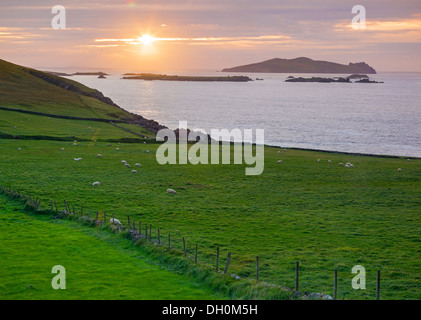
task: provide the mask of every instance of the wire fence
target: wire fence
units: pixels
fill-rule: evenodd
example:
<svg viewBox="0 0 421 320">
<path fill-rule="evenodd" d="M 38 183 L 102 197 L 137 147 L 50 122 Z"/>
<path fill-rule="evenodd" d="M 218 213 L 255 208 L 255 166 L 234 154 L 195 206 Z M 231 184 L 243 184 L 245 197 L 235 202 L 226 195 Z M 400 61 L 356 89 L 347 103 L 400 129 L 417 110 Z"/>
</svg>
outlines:
<svg viewBox="0 0 421 320">
<path fill-rule="evenodd" d="M 24 200 L 25 208 L 30 210 L 49 213 L 54 215 L 62 214 L 90 221 L 97 225 L 111 226 L 118 230 L 127 232 L 135 242 L 139 240 L 165 248 L 169 254 L 182 256 L 191 263 L 200 263 L 207 266 L 216 272 L 226 274 L 236 279 L 251 279 L 271 285 L 277 285 L 293 291 L 296 298 L 333 299 L 378 299 L 421 299 L 421 274 L 413 274 L 409 276 L 401 272 L 371 268 L 365 271 L 364 286 L 361 282 L 361 276 L 357 282 L 359 289 L 353 288 L 353 280 L 358 275 L 351 272 L 352 266 L 343 266 L 329 270 L 322 270 L 318 267 L 309 266 L 298 261 L 274 265 L 269 264 L 270 258 L 267 254 L 248 257 L 245 264 L 244 257 L 238 257 L 225 246 L 212 245 L 205 247 L 196 243 L 191 243 L 187 237 L 183 237 L 178 233 L 172 234 L 143 221 L 137 221 L 128 215 L 126 221 L 120 221 L 111 213 L 88 210 L 81 205 L 74 205 L 65 200 L 61 205 L 55 201 L 51 200 L 48 207 L 40 208 L 40 200 L 29 195 L 25 195 L 14 189 L 0 185 L 0 192 L 13 199 Z"/>
</svg>

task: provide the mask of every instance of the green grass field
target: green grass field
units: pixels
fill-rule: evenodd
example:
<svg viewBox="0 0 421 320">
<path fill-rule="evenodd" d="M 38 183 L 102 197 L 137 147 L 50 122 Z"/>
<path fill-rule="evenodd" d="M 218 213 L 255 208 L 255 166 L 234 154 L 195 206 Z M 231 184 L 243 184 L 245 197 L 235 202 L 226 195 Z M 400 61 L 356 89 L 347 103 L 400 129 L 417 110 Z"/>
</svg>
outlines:
<svg viewBox="0 0 421 320">
<path fill-rule="evenodd" d="M 0 300 L 25 299 L 118 299 L 223 299 L 223 296 L 214 293 L 182 275 L 165 270 L 152 261 L 139 247 L 134 247 L 130 240 L 119 237 L 115 234 L 82 225 L 73 221 L 59 219 L 53 220 L 50 216 L 30 214 L 18 208 L 23 206 L 0 195 L 0 253 L 2 261 L 0 265 Z M 51 281 L 55 275 L 50 272 L 54 265 L 63 265 L 66 270 L 66 290 L 52 290 Z"/>
<path fill-rule="evenodd" d="M 220 269 L 223 269 L 227 252 L 233 253 L 228 272 L 244 279 L 255 278 L 255 258 L 259 256 L 261 281 L 293 288 L 295 262 L 300 261 L 300 291 L 333 293 L 333 272 L 338 267 L 338 299 L 375 299 L 376 270 L 381 270 L 382 279 L 381 299 L 421 299 L 421 159 L 361 156 L 289 149 L 278 154 L 278 148 L 265 147 L 265 170 L 261 176 L 244 176 L 245 165 L 158 165 L 155 156 L 158 143 L 124 143 L 122 139 L 128 134 L 114 127 L 101 127 L 95 123 L 104 141 L 96 140 L 86 121 L 73 121 L 68 126 L 66 120 L 50 119 L 35 121 L 19 120 L 20 115 L 4 112 L 0 121 L 0 133 L 30 135 L 39 132 L 53 137 L 74 136 L 87 138 L 74 146 L 72 141 L 0 139 L 0 183 L 40 199 L 42 208 L 48 208 L 53 199 L 62 211 L 65 199 L 78 213 L 83 204 L 86 212 L 91 209 L 109 217 L 113 214 L 125 224 L 128 215 L 144 226 L 152 224 L 154 240 L 159 227 L 165 246 L 168 234 L 171 234 L 173 248 L 182 251 L 182 236 L 186 239 L 188 259 L 194 254 L 194 245 L 198 245 L 199 262 L 214 267 L 217 246 L 221 249 Z M 367 272 L 367 289 L 356 291 L 351 288 L 352 268 L 356 265 L 363 265 Z M 339 166 L 340 162 L 355 164 L 352 169 Z M 46 107 L 34 103 L 30 107 L 39 111 Z M 177 195 L 166 194 L 167 188 L 176 189 Z M 125 168 L 121 160 L 126 160 L 133 167 Z M 68 105 L 71 115 L 78 110 Z M 91 185 L 96 181 L 102 183 L 98 188 Z M 134 163 L 140 163 L 142 167 L 135 167 Z"/>
</svg>

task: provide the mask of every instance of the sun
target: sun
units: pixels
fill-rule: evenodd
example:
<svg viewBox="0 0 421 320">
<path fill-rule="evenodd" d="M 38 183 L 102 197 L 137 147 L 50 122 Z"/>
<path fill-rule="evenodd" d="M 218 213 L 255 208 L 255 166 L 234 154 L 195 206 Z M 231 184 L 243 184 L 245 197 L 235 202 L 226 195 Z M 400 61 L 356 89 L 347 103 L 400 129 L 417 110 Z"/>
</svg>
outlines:
<svg viewBox="0 0 421 320">
<path fill-rule="evenodd" d="M 143 37 L 139 37 L 138 40 L 140 42 L 144 45 L 149 45 L 153 43 L 153 42 L 157 39 L 152 36 L 148 34 L 144 34 L 144 35 L 141 36 Z"/>
</svg>

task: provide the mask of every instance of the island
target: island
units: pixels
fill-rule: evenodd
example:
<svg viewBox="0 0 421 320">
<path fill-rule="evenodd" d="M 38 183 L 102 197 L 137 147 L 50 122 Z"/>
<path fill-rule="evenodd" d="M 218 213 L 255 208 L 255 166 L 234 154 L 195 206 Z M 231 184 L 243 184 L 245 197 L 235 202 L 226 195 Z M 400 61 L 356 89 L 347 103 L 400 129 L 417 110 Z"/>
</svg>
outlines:
<svg viewBox="0 0 421 320">
<path fill-rule="evenodd" d="M 324 61 L 319 61 L 304 57 L 301 57 L 293 59 L 285 59 L 277 58 L 257 63 L 239 66 L 236 67 L 223 69 L 222 72 L 237 72 L 260 73 L 322 73 L 345 74 L 376 74 L 376 70 L 364 62 L 350 63 L 347 65 Z"/>
<path fill-rule="evenodd" d="M 170 75 L 160 74 L 142 73 L 138 74 L 132 73 L 126 73 L 122 79 L 137 80 L 150 80 L 173 81 L 197 81 L 220 82 L 224 81 L 233 82 L 244 82 L 253 81 L 252 79 L 246 76 L 186 76 Z"/>
<path fill-rule="evenodd" d="M 356 74 L 345 77 L 347 78 L 341 77 L 334 77 L 330 78 L 318 77 L 314 77 L 308 78 L 288 76 L 285 81 L 286 82 L 309 82 L 330 83 L 334 82 L 341 83 L 384 83 L 378 81 L 370 80 L 368 76 L 364 75 L 354 75 Z M 359 79 L 359 80 L 352 82 L 351 79 Z"/>
</svg>

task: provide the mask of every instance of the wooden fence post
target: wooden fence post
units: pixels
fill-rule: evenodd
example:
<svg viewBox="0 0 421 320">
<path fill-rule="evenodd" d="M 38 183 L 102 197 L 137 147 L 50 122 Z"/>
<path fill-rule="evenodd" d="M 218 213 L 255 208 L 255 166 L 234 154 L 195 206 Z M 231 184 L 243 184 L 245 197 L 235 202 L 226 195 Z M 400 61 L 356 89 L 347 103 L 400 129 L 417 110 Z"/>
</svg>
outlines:
<svg viewBox="0 0 421 320">
<path fill-rule="evenodd" d="M 185 258 L 186 256 L 186 250 L 185 239 L 183 236 L 183 241 L 184 253 Z"/>
<path fill-rule="evenodd" d="M 216 263 L 216 271 L 218 271 L 219 259 L 219 245 L 217 248 Z"/>
<path fill-rule="evenodd" d="M 152 241 L 152 237 L 151 234 L 152 230 L 152 226 L 150 223 L 149 236 L 149 240 Z"/>
<path fill-rule="evenodd" d="M 227 257 L 226 266 L 225 264 L 224 274 L 226 274 L 228 269 L 229 264 L 231 256 L 231 252 L 228 252 Z"/>
<path fill-rule="evenodd" d="M 376 300 L 379 300 L 380 294 L 380 270 L 378 270 L 377 273 L 377 279 L 376 294 Z"/>
<path fill-rule="evenodd" d="M 130 228 L 130 216 L 128 216 L 128 228 Z"/>
<path fill-rule="evenodd" d="M 141 222 L 139 222 L 139 235 L 141 235 Z"/>
<path fill-rule="evenodd" d="M 145 239 L 148 239 L 148 230 L 146 225 L 145 228 Z"/>
<path fill-rule="evenodd" d="M 298 291 L 299 289 L 299 263 L 297 260 L 296 265 L 296 272 L 295 287 L 295 291 Z"/>
<path fill-rule="evenodd" d="M 198 246 L 196 243 L 195 248 L 195 263 L 197 263 L 198 251 Z"/>
<path fill-rule="evenodd" d="M 334 273 L 334 295 L 333 299 L 336 300 L 337 298 L 337 282 L 338 274 L 338 270 L 339 269 L 335 268 Z"/>
<path fill-rule="evenodd" d="M 256 256 L 256 280 L 259 281 L 259 258 L 260 257 Z"/>
<path fill-rule="evenodd" d="M 168 249 L 171 249 L 171 243 L 170 232 L 168 235 Z"/>
</svg>

